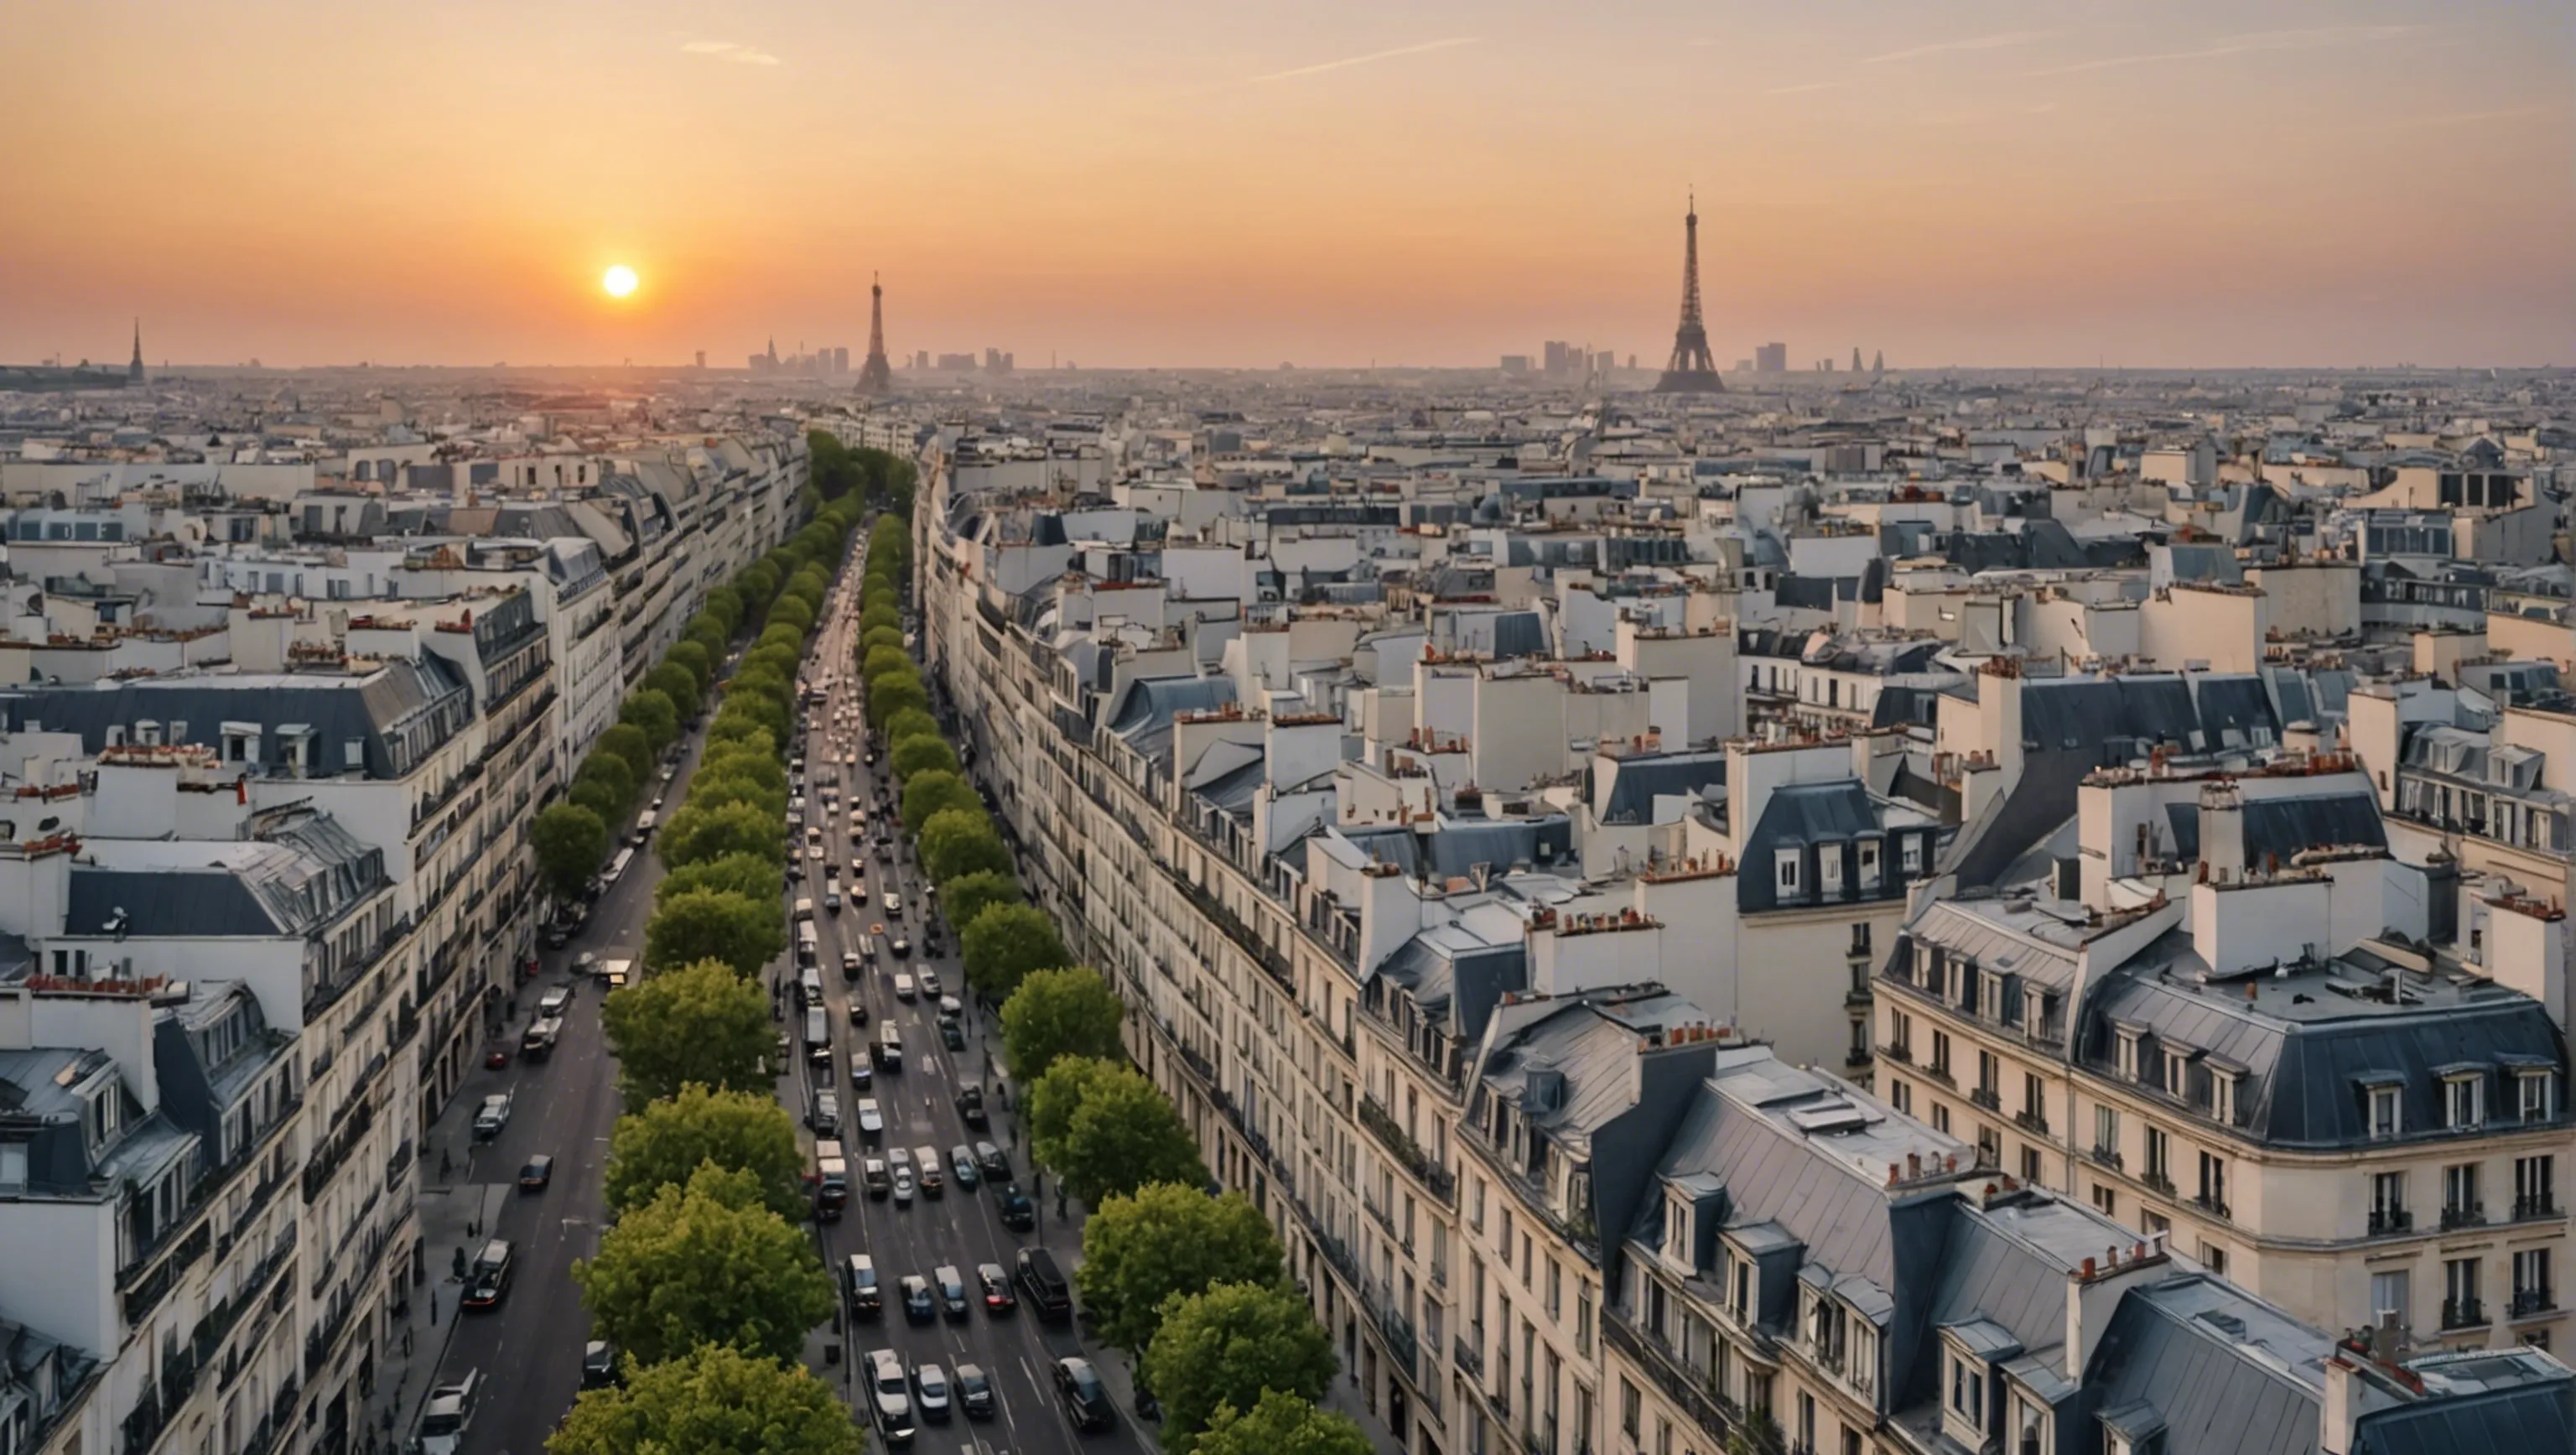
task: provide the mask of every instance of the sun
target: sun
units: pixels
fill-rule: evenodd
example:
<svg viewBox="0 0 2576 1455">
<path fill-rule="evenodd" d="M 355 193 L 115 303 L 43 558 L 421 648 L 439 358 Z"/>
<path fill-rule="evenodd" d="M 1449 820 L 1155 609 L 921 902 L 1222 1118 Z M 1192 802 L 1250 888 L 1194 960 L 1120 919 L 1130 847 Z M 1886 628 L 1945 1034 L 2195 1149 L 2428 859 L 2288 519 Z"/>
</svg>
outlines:
<svg viewBox="0 0 2576 1455">
<path fill-rule="evenodd" d="M 620 264 L 608 268 L 602 278 L 601 286 L 612 297 L 623 298 L 632 294 L 639 285 L 638 275 L 631 267 Z"/>
</svg>

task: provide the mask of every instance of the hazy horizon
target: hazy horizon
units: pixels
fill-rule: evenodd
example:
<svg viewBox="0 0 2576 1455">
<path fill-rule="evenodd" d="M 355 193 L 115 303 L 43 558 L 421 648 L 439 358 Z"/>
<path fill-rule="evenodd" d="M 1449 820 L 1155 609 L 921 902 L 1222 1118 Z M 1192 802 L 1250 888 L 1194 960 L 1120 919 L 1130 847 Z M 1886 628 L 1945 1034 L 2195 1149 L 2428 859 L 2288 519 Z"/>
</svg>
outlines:
<svg viewBox="0 0 2576 1455">
<path fill-rule="evenodd" d="M 620 7 L 247 3 L 153 11 L 0 0 L 21 73 L 0 96 L 0 122 L 21 139 L 0 246 L 0 362 L 123 361 L 139 314 L 147 363 L 491 367 L 740 365 L 762 346 L 866 348 L 869 274 L 885 274 L 890 353 L 1011 350 L 1024 372 L 1064 359 L 1097 368 L 1484 368 L 1553 337 L 1661 365 L 1678 307 L 1684 196 L 1697 187 L 1707 327 L 1721 368 L 1783 339 L 1794 373 L 1858 348 L 1898 369 L 2521 367 L 2576 361 L 2576 121 L 2566 16 L 2508 0 L 1926 6 L 1854 0 L 1793 10 L 1652 0 L 1599 16 L 1532 4 L 1240 4 L 1208 12 L 1119 0 L 1070 9 L 1006 0 L 972 16 L 775 0 Z M 643 286 L 623 301 L 598 287 L 608 265 L 631 264 Z"/>
</svg>

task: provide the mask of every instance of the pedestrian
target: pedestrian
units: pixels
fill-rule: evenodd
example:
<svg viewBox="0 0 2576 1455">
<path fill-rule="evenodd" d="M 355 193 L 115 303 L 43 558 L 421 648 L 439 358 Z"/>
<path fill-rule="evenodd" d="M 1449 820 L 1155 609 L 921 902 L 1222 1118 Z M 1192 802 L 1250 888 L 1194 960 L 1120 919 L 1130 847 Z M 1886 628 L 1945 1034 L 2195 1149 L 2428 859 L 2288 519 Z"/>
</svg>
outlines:
<svg viewBox="0 0 2576 1455">
<path fill-rule="evenodd" d="M 441 1174 L 442 1180 L 452 1176 L 453 1167 L 451 1153 L 449 1149 L 442 1147 L 441 1152 Z"/>
<path fill-rule="evenodd" d="M 411 1328 L 407 1325 L 403 1332 L 402 1344 L 404 1356 L 408 1358 L 413 1354 L 414 1346 L 414 1336 Z"/>
</svg>

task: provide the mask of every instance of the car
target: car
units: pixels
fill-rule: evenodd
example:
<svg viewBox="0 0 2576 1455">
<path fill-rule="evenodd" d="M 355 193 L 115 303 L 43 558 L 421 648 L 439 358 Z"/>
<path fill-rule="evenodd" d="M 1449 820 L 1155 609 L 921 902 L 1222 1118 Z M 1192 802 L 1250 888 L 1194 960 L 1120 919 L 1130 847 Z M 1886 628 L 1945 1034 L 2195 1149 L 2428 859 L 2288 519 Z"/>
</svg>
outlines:
<svg viewBox="0 0 2576 1455">
<path fill-rule="evenodd" d="M 899 1282 L 899 1291 L 907 1321 L 918 1324 L 927 1324 L 934 1321 L 936 1313 L 929 1281 L 918 1274 L 904 1276 Z"/>
<path fill-rule="evenodd" d="M 966 1048 L 966 1038 L 960 1021 L 952 1018 L 943 1018 L 938 1023 L 939 1035 L 945 1047 L 953 1052 L 963 1052 Z"/>
<path fill-rule="evenodd" d="M 1007 1156 L 998 1146 L 987 1139 L 974 1144 L 974 1154 L 978 1168 L 988 1181 L 1009 1182 L 1014 1174 Z"/>
<path fill-rule="evenodd" d="M 824 907 L 830 914 L 837 915 L 842 911 L 842 902 L 840 894 L 836 890 L 828 890 L 824 898 Z"/>
<path fill-rule="evenodd" d="M 958 1144 L 950 1150 L 950 1164 L 955 1180 L 961 1189 L 974 1189 L 979 1183 L 979 1170 L 969 1146 Z"/>
<path fill-rule="evenodd" d="M 1114 1416 L 1108 1392 L 1097 1371 L 1086 1358 L 1068 1357 L 1055 1360 L 1053 1365 L 1054 1381 L 1069 1418 L 1079 1432 L 1090 1433 L 1105 1431 L 1114 1426 Z"/>
<path fill-rule="evenodd" d="M 892 863 L 892 847 L 889 841 L 881 838 L 877 842 L 875 848 L 875 856 L 880 863 Z"/>
<path fill-rule="evenodd" d="M 999 1315 L 1011 1312 L 1016 1308 L 1016 1297 L 1012 1290 L 1010 1276 L 1001 1264 L 988 1262 L 978 1265 L 978 1278 L 988 1314 Z"/>
<path fill-rule="evenodd" d="M 908 938 L 899 932 L 890 939 L 888 949 L 898 959 L 909 958 L 912 947 Z"/>
<path fill-rule="evenodd" d="M 586 1343 L 582 1363 L 581 1387 L 587 1389 L 604 1387 L 615 1382 L 617 1370 L 616 1356 L 613 1344 L 604 1340 L 593 1340 Z"/>
<path fill-rule="evenodd" d="M 916 1189 L 913 1173 L 908 1166 L 900 1166 L 893 1169 L 892 1178 L 892 1198 L 895 1203 L 907 1205 L 913 1201 Z"/>
<path fill-rule="evenodd" d="M 873 1085 L 874 1071 L 863 1053 L 854 1052 L 849 1055 L 850 1079 L 854 1093 L 868 1091 Z"/>
<path fill-rule="evenodd" d="M 841 968 L 845 983 L 856 983 L 862 976 L 865 963 L 855 950 L 844 950 L 841 961 Z"/>
<path fill-rule="evenodd" d="M 926 1145 L 915 1147 L 912 1161 L 916 1168 L 921 1192 L 925 1197 L 936 1198 L 943 1196 L 944 1185 L 939 1154 L 934 1147 Z"/>
<path fill-rule="evenodd" d="M 826 1090 L 817 1090 L 811 1095 L 807 1120 L 808 1127 L 820 1138 L 836 1139 L 840 1136 L 841 1122 L 838 1097 L 836 1093 Z"/>
<path fill-rule="evenodd" d="M 554 1159 L 550 1154 L 535 1154 L 528 1158 L 521 1168 L 519 1176 L 519 1186 L 522 1191 L 543 1191 L 549 1186 Z"/>
<path fill-rule="evenodd" d="M 591 950 L 577 953 L 569 973 L 577 977 L 591 977 L 597 975 L 600 962 L 597 954 Z"/>
<path fill-rule="evenodd" d="M 882 1159 L 871 1157 L 863 1160 L 862 1171 L 863 1184 L 870 1200 L 884 1200 L 890 1195 L 891 1181 L 886 1163 Z"/>
<path fill-rule="evenodd" d="M 935 968 L 925 967 L 915 973 L 920 992 L 925 999 L 941 999 L 943 995 L 942 984 Z"/>
<path fill-rule="evenodd" d="M 921 1416 L 926 1422 L 947 1423 L 953 1410 L 948 1377 L 937 1363 L 924 1363 L 914 1367 L 912 1383 Z"/>
<path fill-rule="evenodd" d="M 825 849 L 819 842 L 808 846 L 805 857 L 810 861 L 818 863 L 823 861 L 826 855 Z"/>
<path fill-rule="evenodd" d="M 559 1019 L 566 1014 L 573 995 L 571 988 L 567 986 L 549 989 L 539 999 L 536 1015 L 537 1019 Z"/>
<path fill-rule="evenodd" d="M 506 1126 L 512 1110 L 512 1099 L 509 1095 L 496 1093 L 483 1098 L 472 1125 L 473 1137 L 479 1141 L 493 1141 Z"/>
<path fill-rule="evenodd" d="M 852 1254 L 846 1259 L 842 1268 L 842 1293 L 854 1319 L 881 1320 L 883 1310 L 880 1285 L 872 1258 L 866 1254 Z"/>
<path fill-rule="evenodd" d="M 510 1285 L 515 1269 L 514 1246 L 506 1240 L 494 1239 L 487 1242 L 479 1255 L 470 1266 L 462 1301 L 462 1307 L 472 1310 L 489 1310 L 498 1306 Z"/>
<path fill-rule="evenodd" d="M 940 1307 L 951 1322 L 962 1321 L 969 1317 L 970 1307 L 965 1284 L 959 1270 L 954 1265 L 942 1265 L 934 1270 L 933 1283 Z"/>
<path fill-rule="evenodd" d="M 908 1444 L 915 1435 L 914 1416 L 906 1372 L 899 1355 L 890 1347 L 870 1351 L 866 1357 L 873 1410 L 877 1427 L 890 1445 Z"/>
<path fill-rule="evenodd" d="M 903 906 L 901 896 L 897 893 L 889 891 L 881 895 L 881 906 L 889 919 L 901 919 Z"/>
<path fill-rule="evenodd" d="M 916 983 L 911 975 L 899 972 L 892 976 L 892 991 L 897 1001 L 909 1003 L 916 999 Z"/>
<path fill-rule="evenodd" d="M 969 1420 L 991 1420 L 998 1411 L 996 1395 L 992 1379 L 980 1366 L 972 1363 L 962 1363 L 953 1371 L 957 1402 Z"/>
<path fill-rule="evenodd" d="M 937 999 L 937 1012 L 940 1017 L 946 1019 L 962 1019 L 963 1011 L 962 1002 L 954 995 L 942 994 Z"/>
<path fill-rule="evenodd" d="M 989 1115 L 986 1109 L 983 1092 L 979 1086 L 969 1085 L 962 1089 L 955 1100 L 962 1119 L 969 1128 L 981 1130 L 989 1127 Z"/>
<path fill-rule="evenodd" d="M 1006 1228 L 1019 1231 L 1033 1230 L 1036 1223 L 1036 1213 L 1033 1201 L 1013 1182 L 988 1183 L 997 1202 L 999 1218 Z"/>
<path fill-rule="evenodd" d="M 884 1125 L 881 1103 L 875 1098 L 869 1097 L 858 1100 L 856 1113 L 858 1128 L 862 1135 L 872 1137 L 882 1134 Z M 859 1069 L 866 1070 L 864 1063 L 860 1063 Z"/>
</svg>

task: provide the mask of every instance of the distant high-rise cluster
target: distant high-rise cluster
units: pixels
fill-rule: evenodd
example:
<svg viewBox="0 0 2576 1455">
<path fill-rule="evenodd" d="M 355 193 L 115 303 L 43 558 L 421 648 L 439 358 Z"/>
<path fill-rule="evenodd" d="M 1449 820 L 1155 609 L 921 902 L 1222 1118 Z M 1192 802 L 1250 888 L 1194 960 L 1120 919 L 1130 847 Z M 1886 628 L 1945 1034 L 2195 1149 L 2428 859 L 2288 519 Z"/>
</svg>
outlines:
<svg viewBox="0 0 2576 1455">
<path fill-rule="evenodd" d="M 1768 342 L 1755 346 L 1754 371 L 1760 374 L 1781 374 L 1787 372 L 1787 350 L 1785 342 Z"/>
<path fill-rule="evenodd" d="M 845 347 L 821 347 L 809 353 L 800 348 L 798 352 L 781 357 L 772 338 L 765 352 L 750 355 L 748 361 L 749 371 L 760 376 L 777 374 L 827 377 L 848 374 L 849 350 Z"/>
</svg>

